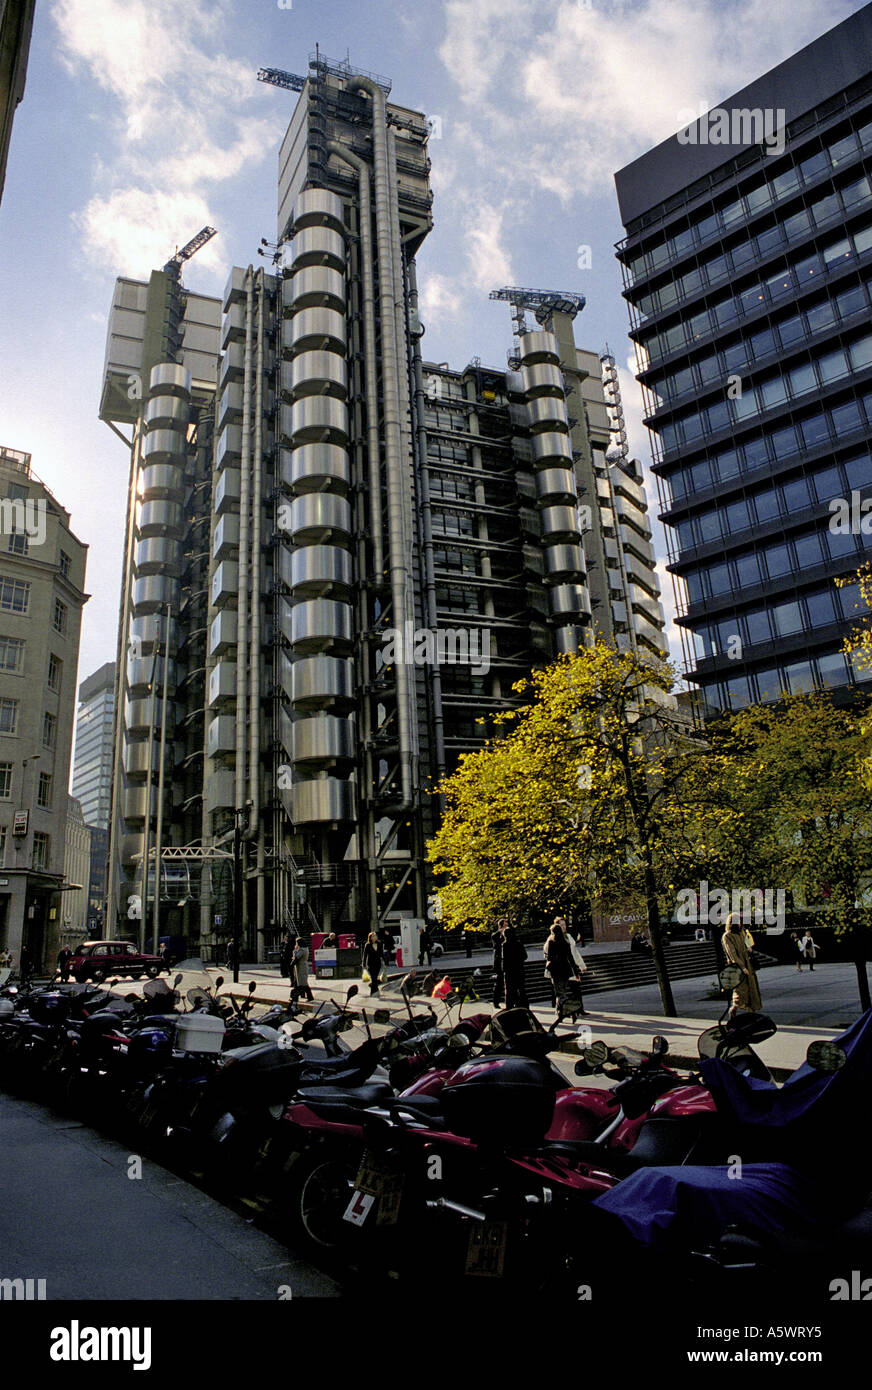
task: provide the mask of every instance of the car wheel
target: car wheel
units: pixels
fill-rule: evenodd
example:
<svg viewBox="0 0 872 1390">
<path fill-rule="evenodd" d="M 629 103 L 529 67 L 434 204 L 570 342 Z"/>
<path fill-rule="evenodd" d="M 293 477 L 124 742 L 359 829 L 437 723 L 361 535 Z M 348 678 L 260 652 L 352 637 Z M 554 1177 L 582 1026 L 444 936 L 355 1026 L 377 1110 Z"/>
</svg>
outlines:
<svg viewBox="0 0 872 1390">
<path fill-rule="evenodd" d="M 105 978 L 106 972 L 102 969 L 97 969 L 92 972 L 92 979 L 97 983 L 101 983 Z"/>
<path fill-rule="evenodd" d="M 359 1163 L 359 1155 L 339 1146 L 320 1145 L 315 1149 L 301 1156 L 291 1171 L 290 1189 L 281 1205 L 289 1240 L 322 1255 L 334 1254 L 345 1248 L 355 1229 L 342 1219 L 353 1194 Z"/>
<path fill-rule="evenodd" d="M 76 982 L 80 983 L 84 983 L 88 980 L 88 975 L 87 971 L 77 971 L 74 976 Z"/>
<path fill-rule="evenodd" d="M 149 979 L 156 979 L 161 972 L 161 967 L 149 967 L 146 972 Z"/>
<path fill-rule="evenodd" d="M 142 977 L 142 971 L 135 971 L 137 972 L 132 972 L 131 977 L 132 981 L 139 981 Z"/>
</svg>

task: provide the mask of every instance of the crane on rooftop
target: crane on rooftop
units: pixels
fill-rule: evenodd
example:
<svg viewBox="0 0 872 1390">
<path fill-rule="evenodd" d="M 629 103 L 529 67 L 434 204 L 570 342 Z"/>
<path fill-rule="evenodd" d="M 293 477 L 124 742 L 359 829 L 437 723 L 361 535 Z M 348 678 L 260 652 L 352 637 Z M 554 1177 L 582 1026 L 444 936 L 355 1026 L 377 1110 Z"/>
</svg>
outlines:
<svg viewBox="0 0 872 1390">
<path fill-rule="evenodd" d="M 216 234 L 216 229 L 207 225 L 202 228 L 188 243 L 177 251 L 164 266 L 164 272 L 178 280 L 180 278 L 182 265 L 200 250 Z"/>
<path fill-rule="evenodd" d="M 584 296 L 573 292 L 545 291 L 522 287 L 504 287 L 490 293 L 489 298 L 509 303 L 513 307 L 518 332 L 524 332 L 526 327 L 524 310 L 531 311 L 539 324 L 545 326 L 554 312 L 564 313 L 572 319 L 584 308 L 586 301 Z"/>
</svg>

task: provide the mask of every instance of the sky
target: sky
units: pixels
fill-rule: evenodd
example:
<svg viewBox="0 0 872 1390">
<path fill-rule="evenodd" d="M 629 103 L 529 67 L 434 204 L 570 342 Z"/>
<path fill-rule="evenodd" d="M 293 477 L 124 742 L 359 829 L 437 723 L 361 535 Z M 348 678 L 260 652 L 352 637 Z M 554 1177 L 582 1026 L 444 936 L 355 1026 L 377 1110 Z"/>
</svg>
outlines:
<svg viewBox="0 0 872 1390">
<path fill-rule="evenodd" d="M 317 42 L 323 55 L 390 78 L 394 101 L 422 111 L 435 123 L 430 145 L 435 227 L 418 256 L 425 357 L 462 367 L 476 354 L 488 365 L 504 366 L 511 343 L 510 306 L 487 299 L 490 290 L 511 284 L 581 292 L 588 302 L 575 324 L 578 345 L 601 353 L 608 344 L 619 365 L 631 449 L 647 469 L 650 457 L 614 245 L 623 237 L 612 174 L 687 123 L 687 110 L 713 106 L 859 9 L 861 0 L 783 0 L 765 7 L 752 0 L 340 0 L 38 0 L 25 94 L 15 119 L 0 220 L 0 444 L 32 453 L 34 471 L 71 513 L 73 530 L 90 548 L 78 680 L 115 656 L 128 455 L 120 440 L 97 418 L 109 307 L 116 275 L 145 279 L 206 223 L 219 233 L 184 269 L 189 289 L 220 297 L 231 266 L 256 262 L 259 239 L 275 237 L 277 151 L 297 95 L 256 81 L 261 65 L 304 74 Z M 669 575 L 660 575 L 673 652 L 678 655 Z M 649 502 L 659 556 L 667 554 L 650 474 Z"/>
</svg>

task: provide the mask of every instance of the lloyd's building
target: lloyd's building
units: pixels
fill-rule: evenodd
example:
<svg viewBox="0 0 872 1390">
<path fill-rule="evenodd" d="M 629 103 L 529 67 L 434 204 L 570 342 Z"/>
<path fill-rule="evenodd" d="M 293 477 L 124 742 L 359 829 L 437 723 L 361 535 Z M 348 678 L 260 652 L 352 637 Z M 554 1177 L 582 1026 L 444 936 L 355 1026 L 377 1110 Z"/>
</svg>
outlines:
<svg viewBox="0 0 872 1390">
<path fill-rule="evenodd" d="M 460 371 L 424 360 L 415 257 L 432 227 L 426 118 L 391 101 L 386 80 L 315 56 L 305 77 L 272 72 L 261 75 L 300 94 L 279 154 L 277 235 L 264 266 L 232 269 L 221 301 L 187 293 L 172 262 L 147 283 L 118 280 L 110 325 L 101 415 L 130 448 L 129 506 L 120 619 L 109 921 L 144 908 L 144 935 L 180 933 L 203 951 L 231 934 L 234 858 L 240 868 L 243 935 L 249 951 L 262 960 L 288 926 L 368 930 L 380 920 L 426 916 L 429 892 L 423 847 L 439 816 L 433 783 L 488 735 L 491 718 L 517 701 L 511 685 L 531 670 L 602 635 L 616 645 L 656 655 L 666 650 L 641 469 L 628 454 L 614 361 L 575 346 L 572 323 L 585 301 L 575 294 L 508 288 L 497 295 L 513 306 L 517 336 L 506 369 L 473 361 Z"/>
</svg>

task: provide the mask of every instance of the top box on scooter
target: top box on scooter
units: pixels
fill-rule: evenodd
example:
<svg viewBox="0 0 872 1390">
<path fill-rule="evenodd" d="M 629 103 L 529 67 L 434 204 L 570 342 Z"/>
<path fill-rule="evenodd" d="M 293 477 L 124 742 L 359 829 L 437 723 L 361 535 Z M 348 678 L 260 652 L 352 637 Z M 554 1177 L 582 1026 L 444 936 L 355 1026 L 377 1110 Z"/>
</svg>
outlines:
<svg viewBox="0 0 872 1390">
<path fill-rule="evenodd" d="M 200 1013 L 190 1013 L 179 1018 L 176 1029 L 176 1046 L 178 1050 L 201 1053 L 220 1053 L 225 1032 L 225 1027 L 223 1019 Z"/>
</svg>

